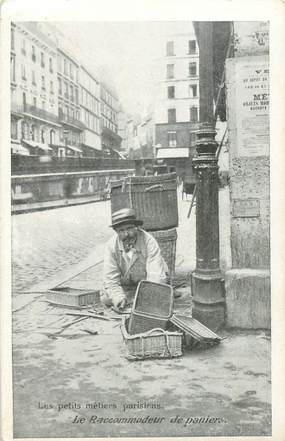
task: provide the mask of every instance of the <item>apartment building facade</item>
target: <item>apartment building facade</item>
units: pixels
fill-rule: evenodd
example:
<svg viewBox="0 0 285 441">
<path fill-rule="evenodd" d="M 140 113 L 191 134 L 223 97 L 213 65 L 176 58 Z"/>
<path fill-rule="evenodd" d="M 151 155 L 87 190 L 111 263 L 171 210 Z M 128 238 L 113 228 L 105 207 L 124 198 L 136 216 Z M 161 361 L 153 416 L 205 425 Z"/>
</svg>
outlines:
<svg viewBox="0 0 285 441">
<path fill-rule="evenodd" d="M 82 133 L 81 148 L 84 156 L 97 156 L 102 150 L 100 120 L 100 85 L 99 81 L 85 66 L 81 65 L 79 73 L 79 80 L 80 90 L 79 95 L 81 122 L 86 126 Z"/>
<path fill-rule="evenodd" d="M 59 46 L 57 49 L 57 72 L 58 94 L 58 113 L 59 121 L 62 127 L 60 131 L 60 142 L 58 146 L 58 156 L 82 156 L 83 153 L 81 148 L 82 134 L 85 127 L 80 118 L 81 108 L 80 110 L 79 93 L 80 88 L 79 83 L 79 72 L 80 68 L 79 64 L 73 55 L 63 47 Z"/>
<path fill-rule="evenodd" d="M 113 151 L 119 151 L 121 147 L 122 138 L 118 135 L 118 115 L 120 107 L 118 97 L 116 92 L 114 88 L 104 82 L 100 82 L 100 87 L 101 111 L 101 139 L 102 147 L 103 151 L 109 154 Z"/>
<path fill-rule="evenodd" d="M 163 49 L 164 55 L 159 59 L 159 63 L 157 83 L 157 95 L 155 107 L 155 134 L 156 154 L 158 158 L 185 157 L 190 157 L 194 150 L 195 132 L 199 118 L 199 52 L 195 34 L 191 32 L 174 35 L 165 40 Z"/>
<path fill-rule="evenodd" d="M 26 155 L 53 155 L 54 147 L 59 142 L 61 126 L 58 120 L 58 105 L 56 85 L 57 78 L 56 67 L 56 44 L 39 30 L 34 22 L 19 22 L 11 24 L 11 57 L 10 61 L 11 73 L 10 81 L 11 99 L 11 152 Z"/>
</svg>

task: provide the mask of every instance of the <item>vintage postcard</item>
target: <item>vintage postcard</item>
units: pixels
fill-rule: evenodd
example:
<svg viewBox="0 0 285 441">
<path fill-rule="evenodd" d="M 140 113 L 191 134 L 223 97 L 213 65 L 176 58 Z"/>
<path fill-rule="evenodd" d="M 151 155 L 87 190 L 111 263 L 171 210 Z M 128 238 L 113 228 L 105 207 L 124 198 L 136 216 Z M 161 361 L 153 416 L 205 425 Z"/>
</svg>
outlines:
<svg viewBox="0 0 285 441">
<path fill-rule="evenodd" d="M 1 204 L 1 253 L 2 415 L 2 440 L 65 438 L 203 438 L 284 440 L 284 381 L 281 374 L 284 367 L 284 234 L 283 230 L 284 190 L 282 138 L 284 134 L 284 5 L 280 2 L 264 3 L 250 1 L 237 7 L 237 2 L 218 2 L 218 9 L 208 2 L 138 2 L 136 11 L 133 3 L 69 1 L 45 3 L 6 1 L 1 6 Z"/>
</svg>

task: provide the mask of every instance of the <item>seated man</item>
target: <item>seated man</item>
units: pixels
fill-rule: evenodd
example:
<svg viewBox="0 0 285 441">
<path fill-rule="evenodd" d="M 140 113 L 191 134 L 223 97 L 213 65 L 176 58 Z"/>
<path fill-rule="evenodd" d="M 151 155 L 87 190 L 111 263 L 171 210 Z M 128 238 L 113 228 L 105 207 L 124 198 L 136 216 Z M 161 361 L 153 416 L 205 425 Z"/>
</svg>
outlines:
<svg viewBox="0 0 285 441">
<path fill-rule="evenodd" d="M 144 280 L 160 283 L 166 283 L 168 279 L 168 268 L 163 258 L 158 244 L 154 237 L 139 227 L 143 224 L 143 221 L 137 219 L 134 209 L 124 208 L 113 213 L 111 227 L 117 232 L 106 244 L 104 263 L 104 292 L 101 299 L 108 306 L 112 305 L 116 308 L 124 308 L 127 303 L 127 297 L 134 295 L 136 287 L 139 281 Z"/>
</svg>

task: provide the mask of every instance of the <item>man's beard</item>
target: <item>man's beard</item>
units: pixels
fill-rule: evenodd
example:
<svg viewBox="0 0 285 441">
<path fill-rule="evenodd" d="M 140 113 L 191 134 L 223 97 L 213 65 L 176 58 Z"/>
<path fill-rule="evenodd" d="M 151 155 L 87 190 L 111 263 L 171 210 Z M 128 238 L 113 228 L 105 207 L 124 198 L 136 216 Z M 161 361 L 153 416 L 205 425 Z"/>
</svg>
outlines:
<svg viewBox="0 0 285 441">
<path fill-rule="evenodd" d="M 123 243 L 124 249 L 126 252 L 130 251 L 131 248 L 133 248 L 136 242 L 136 237 L 134 238 L 127 238 L 123 240 Z"/>
</svg>

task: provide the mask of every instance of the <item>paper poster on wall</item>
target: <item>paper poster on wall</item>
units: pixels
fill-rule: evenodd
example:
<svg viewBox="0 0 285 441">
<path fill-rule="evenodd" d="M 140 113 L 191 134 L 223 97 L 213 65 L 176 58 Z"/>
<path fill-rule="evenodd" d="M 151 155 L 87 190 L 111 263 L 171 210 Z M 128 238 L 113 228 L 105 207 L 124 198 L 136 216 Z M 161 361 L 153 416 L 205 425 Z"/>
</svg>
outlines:
<svg viewBox="0 0 285 441">
<path fill-rule="evenodd" d="M 236 106 L 237 128 L 237 150 L 238 156 L 258 156 L 269 155 L 269 62 L 264 59 L 257 60 L 243 61 L 236 63 Z"/>
</svg>

